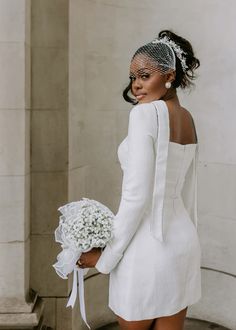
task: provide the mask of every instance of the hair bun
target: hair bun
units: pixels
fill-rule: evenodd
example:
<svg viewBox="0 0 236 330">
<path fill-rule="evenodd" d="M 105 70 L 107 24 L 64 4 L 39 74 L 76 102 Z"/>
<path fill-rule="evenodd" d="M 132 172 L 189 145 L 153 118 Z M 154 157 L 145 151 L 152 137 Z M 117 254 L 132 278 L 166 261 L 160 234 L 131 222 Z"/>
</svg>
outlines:
<svg viewBox="0 0 236 330">
<path fill-rule="evenodd" d="M 200 60 L 195 57 L 194 52 L 192 46 L 188 40 L 178 35 L 170 30 L 163 30 L 159 32 L 158 37 L 161 38 L 165 37 L 165 36 L 174 41 L 185 53 L 185 54 L 187 69 L 185 73 L 181 68 L 180 62 L 178 58 L 176 56 L 176 73 L 177 71 L 176 79 L 174 82 L 173 86 L 177 88 L 179 86 L 184 89 L 184 88 L 189 87 L 193 84 L 192 79 L 193 81 L 196 77 L 195 72 L 194 72 L 200 65 Z"/>
</svg>

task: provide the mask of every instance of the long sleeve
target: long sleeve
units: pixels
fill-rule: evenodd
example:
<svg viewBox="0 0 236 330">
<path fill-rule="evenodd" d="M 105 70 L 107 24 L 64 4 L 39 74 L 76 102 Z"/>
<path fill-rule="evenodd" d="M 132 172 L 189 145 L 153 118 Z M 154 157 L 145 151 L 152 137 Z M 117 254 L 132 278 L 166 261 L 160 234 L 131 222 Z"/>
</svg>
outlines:
<svg viewBox="0 0 236 330">
<path fill-rule="evenodd" d="M 107 244 L 95 266 L 98 271 L 107 275 L 118 264 L 131 240 L 137 230 L 148 203 L 150 203 L 152 193 L 155 167 L 155 160 L 154 141 L 151 132 L 150 116 L 148 114 L 147 104 L 140 104 L 132 108 L 130 112 L 129 118 L 127 142 L 128 144 L 128 160 L 127 167 L 124 171 L 122 186 L 122 195 L 118 211 L 114 219 L 114 235 L 112 240 Z"/>
</svg>

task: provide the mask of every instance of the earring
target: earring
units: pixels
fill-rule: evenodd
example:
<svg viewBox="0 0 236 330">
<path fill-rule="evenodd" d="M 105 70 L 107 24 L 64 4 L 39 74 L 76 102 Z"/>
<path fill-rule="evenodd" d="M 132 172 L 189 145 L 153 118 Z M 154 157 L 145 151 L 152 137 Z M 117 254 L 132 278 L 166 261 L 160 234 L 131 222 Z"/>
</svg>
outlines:
<svg viewBox="0 0 236 330">
<path fill-rule="evenodd" d="M 171 82 L 166 82 L 165 85 L 165 86 L 168 90 L 171 86 Z"/>
</svg>

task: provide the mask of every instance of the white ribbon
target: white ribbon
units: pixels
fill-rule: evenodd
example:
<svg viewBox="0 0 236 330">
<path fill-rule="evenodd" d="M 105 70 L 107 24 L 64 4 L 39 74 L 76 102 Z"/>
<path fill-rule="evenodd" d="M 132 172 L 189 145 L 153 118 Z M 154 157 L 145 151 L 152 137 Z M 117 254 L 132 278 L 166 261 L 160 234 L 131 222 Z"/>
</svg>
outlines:
<svg viewBox="0 0 236 330">
<path fill-rule="evenodd" d="M 68 279 L 68 274 L 73 271 L 73 284 L 71 294 L 66 307 L 72 306 L 73 309 L 77 296 L 77 289 L 79 284 L 79 296 L 80 310 L 82 318 L 89 329 L 91 329 L 87 322 L 86 317 L 85 305 L 84 292 L 84 275 L 86 275 L 89 270 L 89 268 L 82 269 L 78 268 L 76 264 L 82 253 L 82 251 L 78 250 L 72 243 L 67 240 L 64 234 L 61 230 L 60 225 L 55 231 L 55 241 L 61 243 L 62 250 L 57 256 L 57 262 L 53 266 L 56 272 L 60 277 L 64 279 Z M 88 252 L 87 250 L 83 252 Z"/>
<path fill-rule="evenodd" d="M 156 102 L 154 101 L 152 102 L 157 112 L 158 124 L 158 131 L 156 151 L 155 175 L 154 184 L 154 188 L 152 200 L 152 213 L 150 227 L 151 234 L 162 243 L 164 239 L 163 234 L 163 206 L 165 191 L 166 177 L 168 150 L 170 135 L 169 118 L 169 113 L 166 104 L 163 100 L 159 100 Z M 199 154 L 198 145 L 196 147 L 196 152 L 193 159 L 192 173 L 191 173 L 189 194 L 188 195 L 191 200 L 186 203 L 189 205 L 190 211 L 193 204 L 193 222 L 196 227 L 198 223 L 197 208 L 197 166 Z"/>
<path fill-rule="evenodd" d="M 80 310 L 82 318 L 89 329 L 91 329 L 88 323 L 87 323 L 85 306 L 84 293 L 84 275 L 87 274 L 88 270 L 89 269 L 82 269 L 75 266 L 73 273 L 73 284 L 71 294 L 66 307 L 72 306 L 73 309 L 77 296 L 77 289 L 79 284 L 79 296 Z"/>
<path fill-rule="evenodd" d="M 168 110 L 164 101 L 158 100 L 158 106 L 155 102 L 152 102 L 157 112 L 158 120 L 158 133 L 156 151 L 155 173 L 154 184 L 154 188 L 152 200 L 152 213 L 150 225 L 150 229 L 152 236 L 162 242 L 164 241 L 163 234 L 163 207 L 165 191 L 166 175 L 167 161 L 170 130 L 169 125 L 169 115 Z"/>
<path fill-rule="evenodd" d="M 193 172 L 192 176 L 194 181 L 194 201 L 193 208 L 194 206 L 193 213 L 193 222 L 196 228 L 197 228 L 198 224 L 198 220 L 197 205 L 197 183 L 198 179 L 197 172 L 197 167 L 199 156 L 199 147 L 197 144 L 196 148 L 196 152 L 194 156 L 193 163 Z"/>
</svg>

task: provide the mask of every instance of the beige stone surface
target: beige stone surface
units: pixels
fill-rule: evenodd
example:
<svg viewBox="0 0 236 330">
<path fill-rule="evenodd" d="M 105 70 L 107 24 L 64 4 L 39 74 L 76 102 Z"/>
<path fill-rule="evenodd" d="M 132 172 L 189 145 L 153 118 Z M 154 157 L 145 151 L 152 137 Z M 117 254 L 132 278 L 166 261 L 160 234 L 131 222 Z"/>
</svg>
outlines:
<svg viewBox="0 0 236 330">
<path fill-rule="evenodd" d="M 129 81 L 129 69 L 130 59 L 126 57 L 117 55 L 115 56 L 107 55 L 104 51 L 104 55 L 97 55 L 93 53 L 87 52 L 85 58 L 86 73 L 85 84 L 85 94 L 90 96 L 87 99 L 87 105 L 90 111 L 97 110 L 106 110 L 108 112 L 122 108 L 127 108 L 127 106 L 124 102 L 122 95 L 123 90 L 127 85 Z M 88 40 L 90 37 L 88 35 Z"/>
<path fill-rule="evenodd" d="M 235 197 L 236 191 L 236 187 L 234 179 L 233 179 L 236 175 L 236 166 L 232 164 L 216 163 L 213 162 L 209 163 L 203 159 L 198 166 L 199 180 L 199 188 L 198 193 L 199 205 L 200 211 L 202 215 L 213 215 L 224 218 L 229 221 L 235 219 L 236 210 Z"/>
<path fill-rule="evenodd" d="M 56 329 L 56 298 L 48 298 L 44 297 L 43 299 L 44 305 L 43 323 L 47 326 L 53 328 L 51 329 Z M 66 327 L 65 329 L 67 329 Z"/>
<path fill-rule="evenodd" d="M 51 47 L 52 45 L 56 47 L 68 47 L 68 0 L 32 0 L 32 47 Z"/>
<path fill-rule="evenodd" d="M 236 221 L 232 220 L 232 218 L 225 218 L 212 214 L 206 214 L 201 217 L 202 222 L 199 227 L 200 239 L 202 250 L 202 266 L 208 267 L 210 268 L 219 270 L 233 275 L 236 274 L 236 267 L 235 258 L 236 244 L 235 240 L 236 226 Z"/>
<path fill-rule="evenodd" d="M 83 120 L 83 114 L 86 113 L 86 104 L 88 96 L 85 92 L 85 77 L 86 72 L 84 48 L 82 41 L 77 34 L 81 33 L 80 32 L 76 25 L 74 33 L 78 47 L 71 49 L 68 55 L 69 62 L 71 65 L 69 68 L 69 81 L 73 82 L 73 84 L 70 84 L 70 97 L 68 101 L 70 109 L 70 114 L 76 116 L 80 115 L 79 119 L 74 120 Z M 80 81 L 77 80 L 78 77 L 80 77 Z"/>
<path fill-rule="evenodd" d="M 25 47 L 23 43 L 8 42 L 10 43 L 0 43 L 0 64 L 1 68 L 0 89 L 0 109 L 20 109 L 24 108 L 25 104 Z"/>
<path fill-rule="evenodd" d="M 86 122 L 84 118 L 84 114 L 81 112 L 77 112 L 77 114 L 74 110 L 71 114 L 70 112 L 69 121 L 69 128 L 68 132 L 69 138 L 69 154 L 68 156 L 69 162 L 68 166 L 70 171 L 75 169 L 76 168 L 81 168 L 87 165 L 87 161 L 86 156 L 88 152 L 85 148 L 84 144 L 85 144 L 86 139 L 87 135 L 87 132 L 85 128 L 86 124 Z"/>
<path fill-rule="evenodd" d="M 36 303 L 32 312 L 18 312 L 0 313 L 0 325 L 1 329 L 5 330 L 8 329 L 8 330 L 12 329 L 32 329 L 38 325 L 42 315 L 44 308 L 43 300 L 39 299 L 36 302 Z"/>
<path fill-rule="evenodd" d="M 26 23 L 26 17 L 29 17 L 26 13 L 28 6 L 27 4 L 25 8 L 25 1 L 26 0 L 11 0 L 11 5 L 9 5 L 9 0 L 1 0 L 0 23 L 0 40 L 6 42 L 21 42 L 28 39 L 25 32 Z M 26 1 L 29 3 L 29 0 Z"/>
<path fill-rule="evenodd" d="M 28 160 L 29 159 L 28 155 L 29 151 L 29 144 L 25 141 L 28 128 L 26 128 L 26 124 L 29 123 L 29 115 L 27 111 L 21 110 L 0 110 L 0 148 L 1 152 L 0 156 L 2 161 L 0 163 L 0 175 L 24 175 L 26 170 L 29 174 L 29 166 L 26 162 L 26 156 Z"/>
<path fill-rule="evenodd" d="M 101 164 L 106 165 L 107 162 L 112 163 L 117 160 L 116 148 L 117 144 L 116 139 L 116 116 L 114 111 L 95 111 L 97 112 L 88 111 L 85 118 L 86 123 L 84 129 L 84 139 L 79 143 L 83 143 L 84 155 L 86 164 L 94 165 Z M 73 158 L 73 154 L 71 159 L 76 158 L 77 153 L 74 153 L 74 157 Z M 77 164 L 72 162 L 71 166 L 74 167 Z"/>
<path fill-rule="evenodd" d="M 31 216 L 31 233 L 37 235 L 50 234 L 54 233 L 54 231 L 59 224 L 59 217 L 60 213 L 57 211 L 58 207 L 66 203 L 67 201 L 67 172 L 43 172 L 41 173 L 32 173 L 32 193 Z"/>
<path fill-rule="evenodd" d="M 97 200 L 103 203 L 109 207 L 113 212 L 117 212 L 120 200 L 121 189 L 122 179 L 122 175 L 119 164 L 108 164 L 105 166 L 90 166 L 80 167 L 69 172 L 69 191 L 70 201 L 78 200 L 85 197 Z M 103 185 L 99 184 L 103 181 Z"/>
<path fill-rule="evenodd" d="M 0 235 L 0 242 L 3 243 L 20 242 L 26 240 L 29 236 L 29 210 L 30 178 L 30 174 L 25 176 L 0 176 L 0 224 L 1 228 Z"/>
<path fill-rule="evenodd" d="M 68 299 L 66 298 L 57 298 L 56 301 L 56 316 L 57 314 L 56 321 L 56 329 L 59 330 L 71 330 L 72 328 L 72 308 L 70 307 L 66 307 Z"/>
<path fill-rule="evenodd" d="M 31 45 L 31 30 L 32 26 L 31 21 L 31 13 L 32 5 L 31 7 L 32 1 L 30 0 L 23 0 L 25 4 L 25 12 L 24 10 L 25 16 L 25 22 L 24 20 L 25 28 L 25 34 L 24 38 L 25 42 L 27 45 Z M 26 86 L 29 87 L 28 83 Z"/>
<path fill-rule="evenodd" d="M 67 330 L 67 324 L 64 320 L 60 310 L 58 312 L 57 300 L 67 295 L 69 281 L 61 279 L 56 273 L 52 266 L 56 261 L 56 256 L 61 250 L 60 244 L 55 242 L 54 232 L 59 223 L 59 216 L 58 207 L 66 203 L 68 199 L 68 186 L 67 182 L 68 176 L 67 172 L 68 164 L 68 73 L 68 0 L 54 0 L 50 1 L 40 0 L 31 0 L 32 9 L 31 13 L 32 23 L 31 79 L 32 85 L 31 99 L 32 103 L 31 138 L 31 166 L 32 172 L 31 203 L 31 285 L 45 300 L 44 324 L 57 330 L 57 317 L 59 321 L 58 326 L 62 325 L 63 330 Z"/>
<path fill-rule="evenodd" d="M 31 100 L 33 109 L 61 109 L 63 112 L 67 105 L 67 74 L 68 76 L 67 67 L 67 50 L 63 48 L 53 47 L 33 47 L 32 50 L 32 98 Z"/>
<path fill-rule="evenodd" d="M 30 268 L 31 279 L 30 280 L 31 288 L 39 293 L 40 296 L 49 297 L 58 297 L 67 295 L 67 289 L 68 281 L 63 279 L 59 277 L 52 266 L 57 261 L 56 257 L 61 250 L 60 243 L 55 243 L 55 239 L 53 234 L 44 235 L 31 235 L 31 243 L 30 247 L 31 251 Z"/>
<path fill-rule="evenodd" d="M 25 87 L 26 85 L 25 92 L 25 105 L 26 109 L 30 109 L 31 105 L 31 88 L 32 90 L 31 81 L 31 48 L 30 44 L 26 43 L 25 44 Z"/>
<path fill-rule="evenodd" d="M 44 111 L 41 109 L 32 111 L 32 128 L 33 128 L 31 137 L 32 141 L 32 172 L 53 171 L 63 171 L 67 169 L 68 163 L 68 157 L 67 153 L 68 145 L 68 140 L 67 138 L 68 132 L 67 111 L 56 110 L 54 111 Z"/>
<path fill-rule="evenodd" d="M 119 164 L 112 164 L 108 163 L 107 165 L 90 166 L 89 176 L 87 182 L 87 195 L 91 198 L 99 201 L 105 204 L 115 213 L 117 213 L 120 200 L 122 184 L 122 173 Z"/>
<path fill-rule="evenodd" d="M 30 174 L 31 168 L 31 111 L 28 109 L 26 109 L 25 114 L 25 121 L 24 140 L 25 146 L 24 150 L 25 164 L 24 168 L 25 170 L 24 174 Z"/>
<path fill-rule="evenodd" d="M 192 306 L 190 306 L 188 310 L 187 317 L 205 320 L 219 324 L 232 330 L 236 329 L 235 307 L 236 305 L 236 296 L 235 277 L 229 274 L 212 269 L 202 268 L 202 297 L 200 301 Z"/>
<path fill-rule="evenodd" d="M 69 172 L 68 179 L 69 192 L 68 190 L 69 197 L 70 195 L 69 201 L 74 201 L 79 200 L 83 197 L 88 197 L 87 186 L 89 178 L 90 169 L 89 166 L 83 166 L 73 169 L 72 168 Z"/>
<path fill-rule="evenodd" d="M 116 114 L 116 134 L 117 148 L 122 141 L 128 134 L 128 128 L 129 116 L 130 110 L 132 107 L 130 105 L 130 109 L 127 110 L 121 109 L 117 109 Z M 118 157 L 117 155 L 117 162 L 119 162 Z M 117 153 L 117 150 L 116 151 Z"/>
<path fill-rule="evenodd" d="M 235 239 L 236 226 L 235 217 L 236 211 L 235 198 L 236 190 L 233 178 L 236 176 L 236 170 L 235 165 L 219 163 L 209 163 L 205 161 L 201 161 L 198 167 L 199 178 L 198 191 L 198 205 L 200 222 L 199 223 L 199 233 L 202 249 L 202 264 L 203 266 L 227 272 L 231 274 L 236 274 L 235 255 L 236 246 Z"/>
<path fill-rule="evenodd" d="M 0 3 L 0 64 L 1 68 L 0 87 L 0 185 L 0 223 L 1 227 L 0 238 L 0 329 L 31 328 L 38 325 L 44 308 L 42 302 L 38 299 L 35 305 L 29 286 L 29 280 L 30 240 L 29 236 L 30 228 L 30 113 L 30 103 L 31 93 L 30 86 L 31 80 L 30 73 L 30 29 L 31 17 L 30 0 L 7 1 L 3 0 Z"/>
<path fill-rule="evenodd" d="M 105 165 L 89 166 L 85 166 L 70 170 L 69 179 L 69 192 L 70 200 L 78 200 L 83 197 L 93 198 L 101 201 L 113 209 L 114 213 L 117 210 L 120 199 L 122 179 L 122 172 L 118 163 L 108 163 L 108 161 Z M 102 185 L 99 183 L 102 181 Z"/>
<path fill-rule="evenodd" d="M 25 297 L 27 291 L 29 287 L 28 269 L 29 251 L 29 239 L 26 242 L 14 241 L 7 243 L 0 243 L 0 264 L 3 265 L 0 269 L 0 278 L 5 279 L 0 281 L 0 306 L 4 306 L 4 299 L 14 298 L 23 301 Z"/>
</svg>

